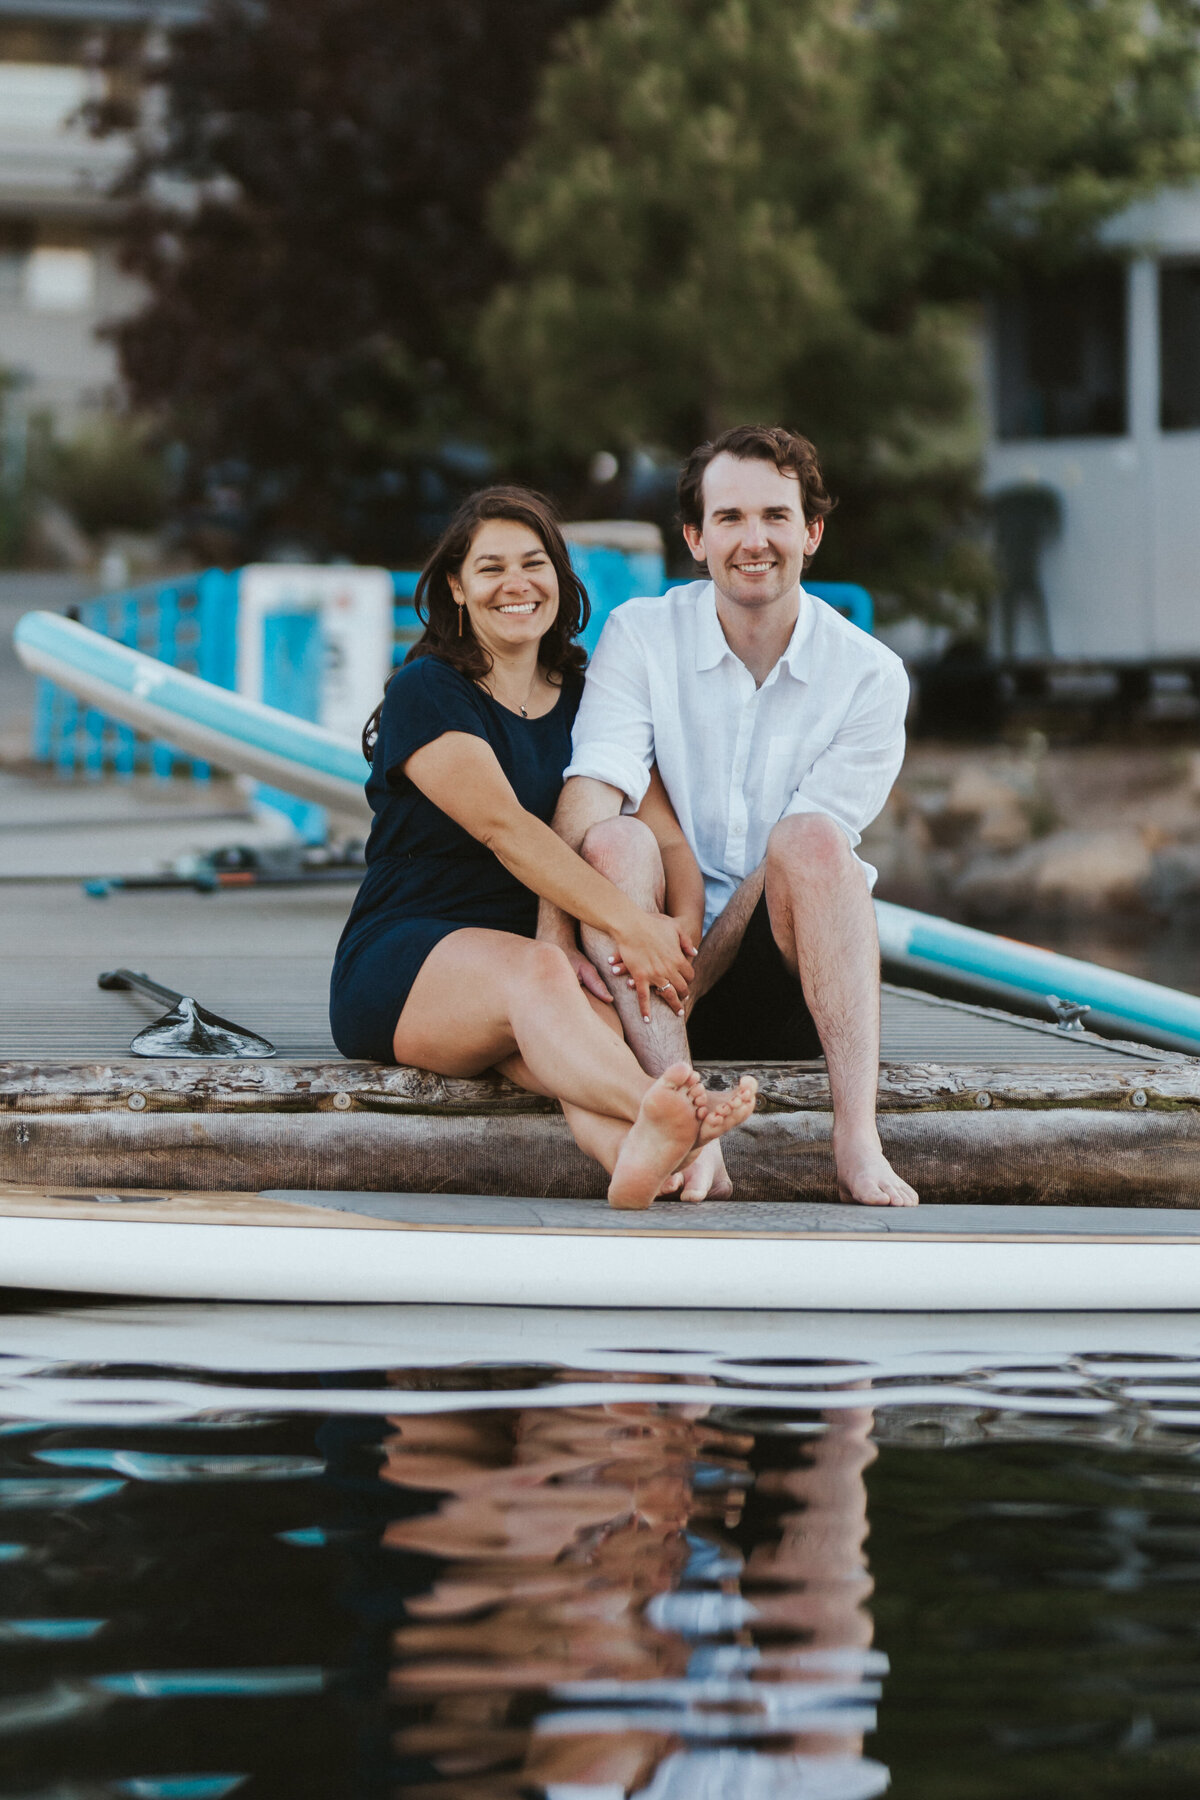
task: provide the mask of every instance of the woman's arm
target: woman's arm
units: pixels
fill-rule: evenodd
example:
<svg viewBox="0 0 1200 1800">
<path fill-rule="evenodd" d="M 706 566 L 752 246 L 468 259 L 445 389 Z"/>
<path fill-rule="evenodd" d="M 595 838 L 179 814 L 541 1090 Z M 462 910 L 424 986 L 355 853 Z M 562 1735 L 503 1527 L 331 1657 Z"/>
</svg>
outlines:
<svg viewBox="0 0 1200 1800">
<path fill-rule="evenodd" d="M 705 891 L 703 878 L 695 856 L 682 831 L 656 765 L 651 770 L 650 785 L 635 816 L 651 829 L 658 844 L 665 875 L 665 910 L 667 914 L 686 923 L 690 941 L 698 945 L 702 936 L 705 911 Z"/>
<path fill-rule="evenodd" d="M 423 746 L 406 760 L 402 771 L 431 802 L 491 850 L 523 886 L 616 940 L 620 958 L 635 986 L 643 1015 L 649 1014 L 649 988 L 673 987 L 681 1006 L 691 980 L 694 946 L 683 921 L 644 911 L 573 852 L 552 829 L 521 806 L 490 745 L 468 733 L 450 731 Z"/>
</svg>

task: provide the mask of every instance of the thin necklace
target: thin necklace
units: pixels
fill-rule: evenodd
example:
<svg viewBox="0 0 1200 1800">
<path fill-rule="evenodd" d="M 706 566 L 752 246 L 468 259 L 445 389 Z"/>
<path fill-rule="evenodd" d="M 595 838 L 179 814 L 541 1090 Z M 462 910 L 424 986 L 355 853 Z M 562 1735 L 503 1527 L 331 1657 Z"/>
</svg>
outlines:
<svg viewBox="0 0 1200 1800">
<path fill-rule="evenodd" d="M 536 662 L 533 675 L 526 694 L 524 703 L 515 708 L 523 719 L 529 719 L 528 705 L 533 693 L 540 671 L 540 667 Z M 494 701 L 499 704 L 506 705 L 492 690 L 482 678 L 479 683 Z M 508 710 L 514 710 L 510 706 Z"/>
</svg>

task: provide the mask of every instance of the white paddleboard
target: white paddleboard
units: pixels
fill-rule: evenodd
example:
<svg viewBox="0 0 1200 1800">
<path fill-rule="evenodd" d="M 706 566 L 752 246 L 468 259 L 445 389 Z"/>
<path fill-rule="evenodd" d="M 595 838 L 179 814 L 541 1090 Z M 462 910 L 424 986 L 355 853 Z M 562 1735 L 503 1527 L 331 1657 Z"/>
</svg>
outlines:
<svg viewBox="0 0 1200 1800">
<path fill-rule="evenodd" d="M 890 1211 L 809 1203 L 659 1204 L 644 1214 L 614 1214 L 601 1202 L 421 1195 L 96 1194 L 9 1189 L 0 1191 L 0 1278 L 8 1286 L 84 1293 L 205 1300 L 438 1304 L 758 1311 L 1185 1311 L 1200 1308 L 1200 1211 L 946 1206 Z"/>
</svg>

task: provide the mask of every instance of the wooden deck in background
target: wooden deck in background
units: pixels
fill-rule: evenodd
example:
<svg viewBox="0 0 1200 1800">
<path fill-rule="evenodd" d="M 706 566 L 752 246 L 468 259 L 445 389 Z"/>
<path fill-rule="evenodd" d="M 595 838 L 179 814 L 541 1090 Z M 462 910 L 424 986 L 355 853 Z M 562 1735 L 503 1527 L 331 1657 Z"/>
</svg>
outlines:
<svg viewBox="0 0 1200 1800">
<path fill-rule="evenodd" d="M 327 986 L 334 950 L 352 895 L 352 888 L 267 888 L 206 895 L 175 891 L 114 893 L 104 900 L 90 899 L 72 882 L 11 882 L 0 887 L 5 930 L 0 941 L 0 1064 L 49 1060 L 79 1063 L 122 1058 L 133 1035 L 162 1010 L 140 996 L 98 989 L 97 974 L 119 964 L 139 969 L 273 1042 L 285 1061 L 341 1061 L 327 1028 Z M 1064 1033 L 1052 1025 L 1020 1020 L 892 986 L 884 987 L 882 1060 L 892 1064 L 929 1063 L 1014 1070 L 1042 1066 L 1069 1070 L 1133 1059 L 1159 1066 L 1187 1061 L 1159 1051 L 1118 1048 L 1091 1033 Z"/>
</svg>

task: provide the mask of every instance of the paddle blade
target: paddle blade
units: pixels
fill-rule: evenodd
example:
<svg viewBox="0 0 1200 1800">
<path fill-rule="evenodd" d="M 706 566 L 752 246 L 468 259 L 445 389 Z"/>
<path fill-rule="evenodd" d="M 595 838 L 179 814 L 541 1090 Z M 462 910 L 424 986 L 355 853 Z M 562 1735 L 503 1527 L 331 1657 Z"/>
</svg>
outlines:
<svg viewBox="0 0 1200 1800">
<path fill-rule="evenodd" d="M 137 1034 L 129 1046 L 133 1054 L 144 1057 L 229 1059 L 234 1058 L 267 1058 L 276 1056 L 275 1047 L 267 1040 L 209 1012 L 189 997 L 183 997 L 172 1010 Z"/>
</svg>

